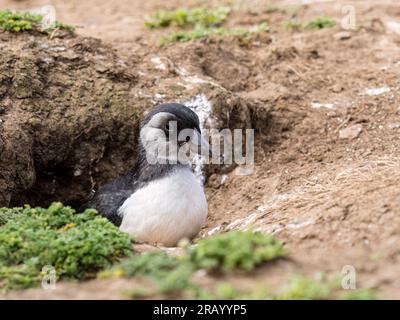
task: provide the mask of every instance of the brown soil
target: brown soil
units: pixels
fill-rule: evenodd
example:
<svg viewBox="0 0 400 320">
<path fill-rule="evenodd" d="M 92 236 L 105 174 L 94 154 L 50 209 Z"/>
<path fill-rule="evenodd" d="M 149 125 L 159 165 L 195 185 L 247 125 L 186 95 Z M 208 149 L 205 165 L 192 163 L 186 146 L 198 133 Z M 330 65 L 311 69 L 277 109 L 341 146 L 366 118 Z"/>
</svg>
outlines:
<svg viewBox="0 0 400 320">
<path fill-rule="evenodd" d="M 292 31 L 282 29 L 281 23 L 290 18 L 290 13 L 281 11 L 261 12 L 272 2 L 282 8 L 299 1 L 257 1 L 257 7 L 237 4 L 228 25 L 252 25 L 267 20 L 271 29 L 267 33 L 243 39 L 226 39 L 216 38 L 158 48 L 154 45 L 157 37 L 165 31 L 148 31 L 143 28 L 143 16 L 159 8 L 177 8 L 184 4 L 175 0 L 155 2 L 121 1 L 112 4 L 102 0 L 91 0 L 86 2 L 53 0 L 62 21 L 83 25 L 78 31 L 81 35 L 98 37 L 108 45 L 101 44 L 92 39 L 69 37 L 65 39 L 40 37 L 13 38 L 13 43 L 0 41 L 0 48 L 11 57 L 19 52 L 22 44 L 40 41 L 56 48 L 60 40 L 66 48 L 65 55 L 25 45 L 26 63 L 16 69 L 36 64 L 41 55 L 57 60 L 55 72 L 39 69 L 31 91 L 22 90 L 27 99 L 18 97 L 18 86 L 0 93 L 6 96 L 1 103 L 6 115 L 0 135 L 4 142 L 15 144 L 15 153 L 9 153 L 8 170 L 8 197 L 0 200 L 16 202 L 32 199 L 39 202 L 63 196 L 70 202 L 79 201 L 91 190 L 90 177 L 97 184 L 117 175 L 133 162 L 136 121 L 126 122 L 133 113 L 138 120 L 142 114 L 138 111 L 155 103 L 175 99 L 182 101 L 202 91 L 213 102 L 216 127 L 254 127 L 256 131 L 256 163 L 254 175 L 237 176 L 234 171 L 210 171 L 206 190 L 209 203 L 209 219 L 201 235 L 219 230 L 252 226 L 256 229 L 275 233 L 289 250 L 291 259 L 259 270 L 251 276 L 234 277 L 239 286 L 249 286 L 259 283 L 274 284 L 293 271 L 311 274 L 317 272 L 340 273 L 344 265 L 353 265 L 357 271 L 358 287 L 373 287 L 383 297 L 400 299 L 400 158 L 399 35 L 387 29 L 386 22 L 400 20 L 400 10 L 394 1 L 331 1 L 298 6 L 298 19 L 304 22 L 321 15 L 333 17 L 340 23 L 342 5 L 351 3 L 356 9 L 358 30 L 344 35 L 339 25 L 331 29 Z M 71 103 L 52 104 L 48 127 L 56 126 L 49 136 L 42 136 L 39 126 L 48 116 L 30 119 L 24 115 L 39 113 L 28 108 L 36 91 L 40 97 L 37 104 L 45 114 L 44 97 L 55 99 L 66 86 L 53 86 L 82 78 L 87 80 L 72 83 L 68 93 L 72 96 L 83 83 L 89 83 L 84 92 L 85 105 L 75 106 L 79 96 L 72 98 Z M 57 293 L 36 289 L 8 296 L 27 298 L 71 298 L 71 292 L 79 292 L 79 298 L 99 298 L 94 292 L 111 284 L 96 280 L 87 283 L 58 285 Z M 106 87 L 108 92 L 123 92 L 115 102 L 113 117 L 103 117 L 101 121 L 87 120 L 99 106 Z M 50 178 L 38 179 L 41 171 L 54 171 L 59 184 L 43 198 L 32 196 L 32 186 L 46 190 Z M 356 125 L 363 129 L 354 139 L 340 139 L 340 131 Z M 7 0 L 3 6 L 33 7 L 46 2 L 40 0 L 19 2 Z M 367 88 L 390 87 L 390 92 L 374 95 L 363 94 Z M 181 74 L 182 67 L 192 76 L 204 80 L 201 84 Z M 75 169 L 79 164 L 83 178 L 64 173 Z M 107 67 L 97 69 L 101 54 L 106 55 Z M 88 131 L 75 141 L 73 137 L 86 127 L 85 122 L 90 124 Z M 117 123 L 126 126 L 126 135 L 120 138 Z M 23 147 L 39 140 L 43 149 Z M 315 108 L 315 103 L 334 104 L 334 108 Z M 166 68 L 162 69 L 153 61 L 157 56 Z M 120 297 L 118 290 L 113 290 L 108 298 Z M 0 59 L 0 69 L 6 66 L 3 54 Z M 70 120 L 67 116 L 66 106 L 72 106 Z M 188 1 L 186 6 L 199 5 L 198 1 Z M 156 93 L 163 97 L 158 101 L 153 101 Z M 221 184 L 221 172 L 228 175 Z M 19 176 L 20 169 L 31 174 Z M 57 80 L 61 73 L 67 78 Z M 109 46 L 119 51 L 113 54 Z M 74 63 L 73 54 L 79 55 Z"/>
</svg>

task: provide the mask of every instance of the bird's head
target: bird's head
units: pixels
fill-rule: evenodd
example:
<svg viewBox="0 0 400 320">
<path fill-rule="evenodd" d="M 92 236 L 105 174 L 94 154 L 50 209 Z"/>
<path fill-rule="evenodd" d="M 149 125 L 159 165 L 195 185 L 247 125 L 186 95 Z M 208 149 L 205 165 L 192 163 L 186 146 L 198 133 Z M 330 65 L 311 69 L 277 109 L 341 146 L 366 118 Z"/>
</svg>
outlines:
<svg viewBox="0 0 400 320">
<path fill-rule="evenodd" d="M 208 143 L 201 134 L 198 115 L 190 109 L 182 104 L 172 103 L 160 105 L 151 110 L 145 117 L 142 124 L 140 132 L 140 141 L 145 150 L 147 161 L 151 163 L 175 163 L 188 164 L 195 154 L 201 154 L 207 156 L 211 155 L 211 149 Z"/>
</svg>

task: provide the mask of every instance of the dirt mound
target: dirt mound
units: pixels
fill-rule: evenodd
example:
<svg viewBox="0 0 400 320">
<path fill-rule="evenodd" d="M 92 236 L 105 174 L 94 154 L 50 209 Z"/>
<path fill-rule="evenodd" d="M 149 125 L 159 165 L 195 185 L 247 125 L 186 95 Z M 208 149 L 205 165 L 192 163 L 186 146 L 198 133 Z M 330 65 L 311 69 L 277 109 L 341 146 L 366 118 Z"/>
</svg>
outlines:
<svg viewBox="0 0 400 320">
<path fill-rule="evenodd" d="M 137 83 L 128 62 L 119 60 L 112 49 L 104 45 L 98 40 L 67 35 L 53 38 L 38 34 L 27 34 L 15 35 L 3 32 L 0 36 L 2 53 L 0 60 L 1 77 L 0 82 L 1 147 L 0 170 L 0 206 L 19 205 L 24 203 L 41 204 L 57 199 L 63 199 L 70 203 L 81 200 L 93 186 L 94 181 L 102 181 L 110 176 L 109 171 L 118 171 L 123 170 L 134 161 L 134 150 L 139 120 L 143 106 L 134 102 L 134 97 L 129 95 L 129 88 Z"/>
<path fill-rule="evenodd" d="M 29 204 L 45 206 L 56 200 L 73 205 L 78 205 L 99 185 L 121 174 L 134 164 L 137 137 L 139 124 L 145 110 L 158 103 L 172 101 L 187 101 L 198 93 L 204 93 L 215 107 L 209 117 L 214 119 L 208 126 L 219 128 L 252 128 L 255 115 L 261 107 L 256 101 L 241 98 L 219 84 L 215 83 L 204 74 L 192 74 L 173 64 L 167 69 L 162 61 L 168 59 L 155 56 L 149 59 L 139 54 L 125 59 L 119 57 L 112 48 L 93 38 L 86 38 L 67 33 L 51 37 L 37 33 L 20 34 L 0 33 L 2 54 L 0 60 L 0 146 L 1 150 L 0 167 L 0 206 Z M 177 85 L 180 81 L 186 85 Z"/>
</svg>

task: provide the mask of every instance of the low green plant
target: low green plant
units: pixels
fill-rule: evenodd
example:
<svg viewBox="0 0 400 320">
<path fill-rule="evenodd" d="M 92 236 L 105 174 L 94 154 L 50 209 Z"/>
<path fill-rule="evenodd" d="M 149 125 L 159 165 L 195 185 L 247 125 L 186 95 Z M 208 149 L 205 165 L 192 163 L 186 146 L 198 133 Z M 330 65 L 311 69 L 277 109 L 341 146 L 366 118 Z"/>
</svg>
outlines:
<svg viewBox="0 0 400 320">
<path fill-rule="evenodd" d="M 126 234 L 121 232 L 105 218 L 100 216 L 95 210 L 88 209 L 79 215 L 71 208 L 58 203 L 54 203 L 48 208 L 32 208 L 28 206 L 24 208 L 0 209 L 0 215 L 7 218 L 0 228 L 0 287 L 10 289 L 30 287 L 36 285 L 40 282 L 42 267 L 47 266 L 53 266 L 58 278 L 81 279 L 109 266 L 117 261 L 122 257 L 130 255 L 132 250 L 132 239 Z"/>
<path fill-rule="evenodd" d="M 375 300 L 376 296 L 375 292 L 371 289 L 358 289 L 356 290 L 346 290 L 339 295 L 338 299 L 341 300 Z"/>
<path fill-rule="evenodd" d="M 175 292 L 179 292 L 195 288 L 195 285 L 191 283 L 190 279 L 194 271 L 194 269 L 192 265 L 186 261 L 183 261 L 175 257 L 170 256 L 163 252 L 149 252 L 136 255 L 124 260 L 120 263 L 112 268 L 99 273 L 98 278 L 106 278 L 125 277 L 129 278 L 136 277 L 143 277 L 151 280 L 156 284 L 157 288 L 154 291 L 149 289 L 145 290 L 136 288 L 127 294 L 135 298 L 152 295 L 159 293 L 167 294 Z"/>
<path fill-rule="evenodd" d="M 303 24 L 302 23 L 295 20 L 289 20 L 291 21 L 287 21 L 283 22 L 283 27 L 288 30 L 299 30 L 303 28 Z"/>
<path fill-rule="evenodd" d="M 179 261 L 174 257 L 172 257 L 163 252 L 146 252 L 141 254 L 135 255 L 127 259 L 125 259 L 120 263 L 112 268 L 99 273 L 98 278 L 121 277 L 125 277 L 148 276 L 154 278 L 160 278 L 164 277 L 167 273 L 178 267 Z"/>
<path fill-rule="evenodd" d="M 153 295 L 160 292 L 165 294 L 178 292 L 193 297 L 204 299 L 212 295 L 191 281 L 192 276 L 195 271 L 203 268 L 230 271 L 234 269 L 253 270 L 256 266 L 268 261 L 276 259 L 284 254 L 282 245 L 272 236 L 246 231 L 232 231 L 227 233 L 200 240 L 195 246 L 187 247 L 183 255 L 176 257 L 169 256 L 163 252 L 147 253 L 132 256 L 111 268 L 98 274 L 98 278 L 121 277 L 145 277 L 154 281 L 157 286 L 157 291 L 147 290 L 135 290 L 130 293 L 132 297 L 147 295 Z M 223 291 L 218 291 L 219 296 L 228 296 L 228 294 L 219 294 Z"/>
<path fill-rule="evenodd" d="M 230 9 L 226 7 L 220 7 L 216 8 L 205 8 L 183 9 L 178 9 L 174 11 L 159 11 L 154 14 L 151 19 L 145 22 L 145 26 L 152 28 L 164 28 L 172 26 L 184 27 L 191 26 L 196 26 L 209 27 L 218 25 L 225 21 L 230 11 Z"/>
<path fill-rule="evenodd" d="M 14 12 L 9 10 L 0 11 L 0 29 L 13 32 L 17 32 L 33 30 L 38 30 L 42 31 L 42 26 L 43 16 L 39 14 L 36 14 L 28 12 Z M 70 25 L 66 24 L 56 21 L 55 25 L 49 30 L 60 29 L 72 31 L 75 30 L 75 26 Z"/>
<path fill-rule="evenodd" d="M 268 26 L 265 22 L 252 28 L 226 28 L 220 27 L 216 28 L 202 27 L 203 26 L 197 27 L 193 30 L 189 31 L 182 31 L 174 32 L 159 39 L 158 44 L 160 47 L 169 43 L 180 42 L 185 42 L 192 41 L 197 39 L 206 38 L 212 36 L 232 36 L 239 37 L 261 32 L 268 30 Z"/>
<path fill-rule="evenodd" d="M 291 20 L 283 22 L 283 27 L 288 30 L 296 30 L 296 31 L 300 30 L 304 28 L 313 29 L 317 29 L 330 28 L 335 26 L 336 22 L 330 18 L 324 17 L 319 17 L 305 24 L 304 24 L 297 20 Z"/>
<path fill-rule="evenodd" d="M 39 25 L 43 18 L 42 15 L 34 14 L 27 12 L 13 12 L 9 10 L 0 11 L 0 29 L 17 32 L 21 31 L 30 30 Z"/>
<path fill-rule="evenodd" d="M 371 300 L 376 299 L 375 292 L 371 289 L 347 290 L 343 291 L 340 286 L 340 282 L 323 278 L 314 279 L 300 274 L 292 274 L 287 283 L 283 285 L 275 292 L 269 291 L 266 287 L 259 285 L 250 290 L 239 290 L 227 282 L 220 282 L 216 284 L 212 290 L 200 290 L 194 291 L 196 299 L 209 300 L 228 299 L 231 300 L 293 300 L 316 300 L 327 299 L 331 300 L 335 299 L 348 300 Z"/>
<path fill-rule="evenodd" d="M 285 252 L 281 243 L 273 235 L 266 235 L 262 233 L 249 231 L 240 231 L 237 230 L 203 239 L 198 242 L 195 246 L 189 248 L 188 253 L 189 260 L 196 266 L 196 268 L 229 270 L 240 269 L 247 271 L 251 271 L 257 266 L 268 261 L 274 260 L 285 255 Z"/>
<path fill-rule="evenodd" d="M 132 298 L 154 297 L 160 294 L 174 295 L 172 297 L 181 297 L 204 300 L 227 299 L 265 299 L 269 300 L 308 299 L 314 300 L 329 299 L 375 299 L 374 291 L 368 289 L 342 291 L 339 277 L 328 279 L 324 274 L 313 278 L 297 274 L 292 274 L 286 283 L 276 291 L 272 291 L 260 284 L 250 290 L 239 290 L 227 281 L 216 282 L 213 286 L 206 289 L 194 281 L 194 273 L 200 270 L 223 271 L 229 276 L 231 270 L 242 270 L 249 272 L 259 265 L 286 255 L 282 244 L 272 236 L 250 231 L 239 231 L 235 230 L 199 240 L 197 244 L 185 247 L 182 256 L 169 256 L 163 251 L 137 254 L 125 259 L 113 267 L 98 274 L 98 278 L 129 277 L 144 277 L 153 282 L 156 286 L 138 287 L 126 293 Z"/>
<path fill-rule="evenodd" d="M 75 25 L 67 24 L 57 21 L 55 23 L 54 29 L 66 30 L 70 31 L 74 31 L 76 30 L 76 26 Z"/>
<path fill-rule="evenodd" d="M 332 19 L 328 17 L 319 17 L 309 22 L 306 26 L 308 28 L 313 29 L 317 29 L 330 28 L 335 26 L 336 24 L 336 22 Z"/>
<path fill-rule="evenodd" d="M 273 299 L 284 300 L 317 300 L 328 299 L 351 300 L 371 300 L 376 299 L 375 292 L 371 289 L 343 290 L 337 277 L 330 280 L 325 277 L 320 277 L 316 279 L 305 276 L 304 275 L 294 274 L 289 279 L 288 283 L 282 287 L 280 291 L 272 297 Z"/>
<path fill-rule="evenodd" d="M 315 280 L 311 278 L 300 275 L 292 275 L 289 279 L 288 284 L 286 285 L 280 290 L 281 292 L 274 297 L 279 300 L 297 300 L 301 299 L 310 300 L 316 300 L 327 299 L 330 297 L 332 284 L 322 280 Z"/>
<path fill-rule="evenodd" d="M 0 227 L 5 224 L 10 220 L 14 218 L 23 211 L 23 208 L 15 208 L 11 210 L 8 208 L 0 208 Z"/>
<path fill-rule="evenodd" d="M 286 13 L 286 10 L 284 8 L 277 6 L 273 5 L 269 5 L 262 11 L 265 13 L 269 13 L 267 14 L 279 12 L 282 13 Z"/>
</svg>

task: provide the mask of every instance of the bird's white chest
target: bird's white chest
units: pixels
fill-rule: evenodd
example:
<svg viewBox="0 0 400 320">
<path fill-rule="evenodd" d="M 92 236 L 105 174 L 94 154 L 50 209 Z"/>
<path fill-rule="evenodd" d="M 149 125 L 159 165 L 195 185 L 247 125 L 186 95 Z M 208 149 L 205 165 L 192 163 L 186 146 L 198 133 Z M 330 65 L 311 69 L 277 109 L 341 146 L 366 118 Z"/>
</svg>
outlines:
<svg viewBox="0 0 400 320">
<path fill-rule="evenodd" d="M 150 182 L 149 184 L 133 193 L 123 204 L 118 212 L 124 217 L 119 230 L 129 233 L 137 240 L 154 243 L 160 243 L 167 246 L 175 246 L 177 242 L 183 238 L 192 238 L 197 235 L 203 225 L 204 225 L 208 210 L 207 203 L 203 188 L 197 180 L 192 171 L 188 168 L 180 168 L 175 170 L 166 177 Z"/>
</svg>

